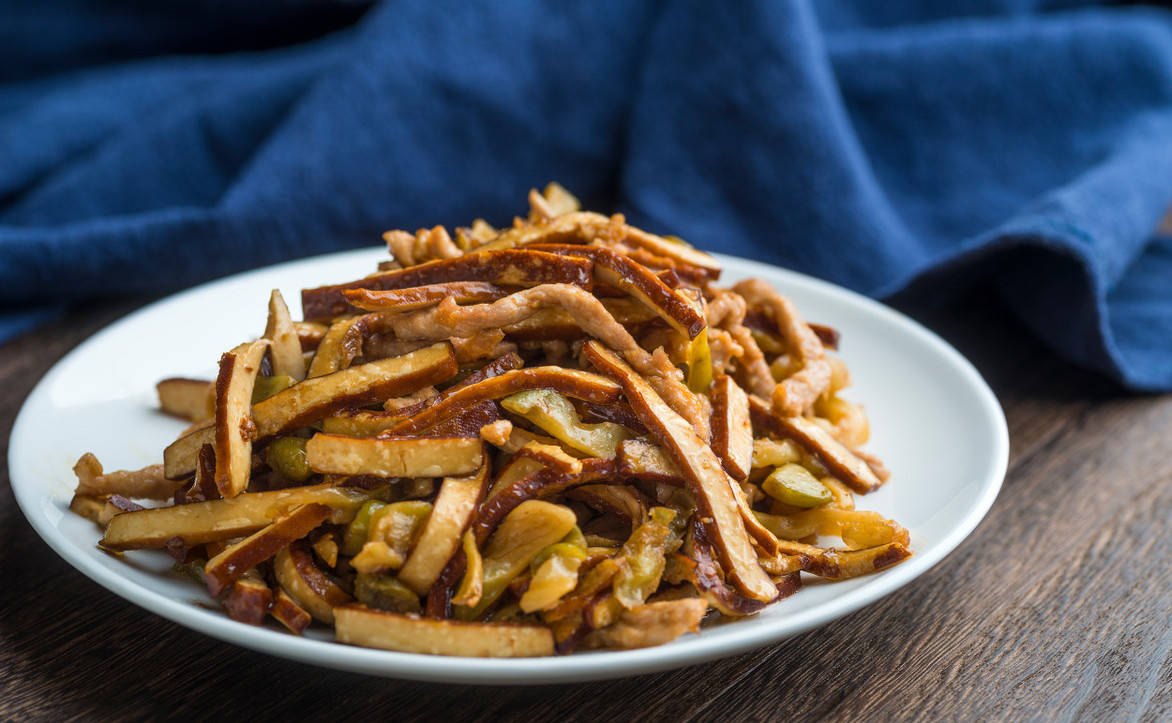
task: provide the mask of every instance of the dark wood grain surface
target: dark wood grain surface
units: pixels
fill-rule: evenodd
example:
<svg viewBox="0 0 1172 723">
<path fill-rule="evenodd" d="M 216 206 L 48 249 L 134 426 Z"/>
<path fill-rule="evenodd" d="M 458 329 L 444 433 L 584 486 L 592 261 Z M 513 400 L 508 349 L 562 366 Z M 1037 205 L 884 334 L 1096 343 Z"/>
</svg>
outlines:
<svg viewBox="0 0 1172 723">
<path fill-rule="evenodd" d="M 974 361 L 998 394 L 1009 420 L 1012 447 L 1009 478 L 987 518 L 954 554 L 898 593 L 828 626 L 768 648 L 705 665 L 624 680 L 577 685 L 481 688 L 393 681 L 321 669 L 240 649 L 170 623 L 107 592 L 60 560 L 32 531 L 15 504 L 7 476 L 6 446 L 0 483 L 0 720 L 273 718 L 351 721 L 371 719 L 674 720 L 841 720 L 940 719 L 1172 720 L 1172 396 L 1130 396 L 1094 375 L 1071 368 L 1044 351 L 996 308 L 982 303 L 933 311 L 926 320 Z M 0 439 L 7 440 L 15 414 L 40 375 L 78 342 L 135 306 L 129 303 L 109 303 L 71 315 L 0 347 Z"/>
</svg>

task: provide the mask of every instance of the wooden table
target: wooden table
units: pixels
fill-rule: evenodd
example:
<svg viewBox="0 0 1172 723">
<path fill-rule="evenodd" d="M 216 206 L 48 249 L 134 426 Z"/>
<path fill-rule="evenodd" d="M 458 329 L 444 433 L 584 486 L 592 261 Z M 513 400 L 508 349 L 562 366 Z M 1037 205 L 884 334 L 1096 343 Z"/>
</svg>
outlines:
<svg viewBox="0 0 1172 723">
<path fill-rule="evenodd" d="M 70 568 L 36 536 L 15 505 L 3 462 L 0 495 L 0 719 L 135 718 L 318 718 L 339 721 L 389 718 L 584 720 L 636 719 L 938 719 L 1172 720 L 1172 482 L 1172 397 L 1133 396 L 1057 360 L 983 297 L 979 304 L 936 311 L 927 320 L 978 365 L 997 393 L 1009 418 L 1012 452 L 1008 480 L 987 518 L 951 556 L 898 593 L 828 626 L 768 648 L 710 664 L 619 681 L 542 687 L 482 688 L 391 681 L 321 669 L 244 650 L 188 630 L 127 603 Z M 15 414 L 36 381 L 65 351 L 137 305 L 121 301 L 77 313 L 0 347 L 0 439 L 7 440 Z"/>
</svg>

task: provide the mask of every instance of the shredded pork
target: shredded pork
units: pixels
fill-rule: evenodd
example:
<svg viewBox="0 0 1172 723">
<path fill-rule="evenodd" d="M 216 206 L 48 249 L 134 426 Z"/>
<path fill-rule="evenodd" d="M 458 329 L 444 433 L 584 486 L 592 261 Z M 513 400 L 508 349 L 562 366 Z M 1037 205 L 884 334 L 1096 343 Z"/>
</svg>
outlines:
<svg viewBox="0 0 1172 723">
<path fill-rule="evenodd" d="M 791 301 L 771 288 L 767 283 L 759 279 L 749 279 L 734 285 L 733 290 L 744 298 L 750 305 L 764 308 L 772 317 L 780 333 L 794 354 L 800 358 L 802 366 L 799 370 L 779 383 L 770 395 L 764 394 L 754 386 L 753 393 L 772 399 L 775 408 L 784 416 L 797 416 L 809 408 L 830 386 L 832 370 L 821 341 L 817 335 L 803 319 Z"/>
<path fill-rule="evenodd" d="M 78 480 L 77 494 L 97 496 L 118 494 L 125 497 L 161 500 L 171 498 L 181 483 L 165 479 L 162 464 L 152 465 L 138 470 L 105 472 L 99 460 L 91 453 L 85 453 L 73 468 Z"/>
<path fill-rule="evenodd" d="M 627 329 L 615 319 L 598 298 L 578 286 L 567 284 L 543 284 L 516 292 L 495 302 L 460 306 L 449 298 L 432 308 L 399 315 L 388 321 L 398 339 L 446 339 L 454 337 L 471 337 L 489 330 L 494 330 L 523 321 L 545 308 L 555 307 L 565 310 L 585 332 L 618 352 L 641 373 L 648 376 L 652 385 L 671 407 L 687 419 L 705 440 L 708 436 L 708 420 L 710 409 L 705 400 L 687 388 L 678 369 L 661 349 L 651 353 L 641 347 Z"/>
<path fill-rule="evenodd" d="M 660 645 L 675 639 L 687 632 L 698 632 L 700 622 L 708 608 L 707 602 L 700 598 L 683 598 L 676 600 L 651 602 L 623 612 L 618 621 L 611 626 L 592 632 L 585 641 L 586 647 L 609 647 L 619 649 L 632 649 Z"/>
<path fill-rule="evenodd" d="M 437 226 L 430 229 L 420 229 L 413 235 L 404 231 L 396 230 L 385 232 L 384 237 L 391 255 L 400 268 L 404 268 L 420 264 L 431 260 L 453 258 L 460 256 L 464 253 L 454 242 L 444 227 Z"/>
</svg>

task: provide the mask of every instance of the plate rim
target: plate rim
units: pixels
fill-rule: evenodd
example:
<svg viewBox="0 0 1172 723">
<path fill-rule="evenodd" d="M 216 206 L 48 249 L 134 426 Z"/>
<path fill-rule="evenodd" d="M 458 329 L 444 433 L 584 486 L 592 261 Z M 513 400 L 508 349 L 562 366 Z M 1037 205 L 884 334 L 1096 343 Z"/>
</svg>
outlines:
<svg viewBox="0 0 1172 723">
<path fill-rule="evenodd" d="M 382 248 L 370 247 L 329 253 L 248 270 L 201 284 L 155 301 L 101 328 L 56 361 L 25 398 L 15 419 L 8 443 L 10 485 L 19 508 L 40 538 L 65 562 L 109 591 L 145 610 L 205 635 L 255 651 L 324 667 L 400 679 L 456 683 L 525 685 L 576 682 L 618 678 L 683 667 L 767 646 L 826 624 L 878 601 L 934 568 L 960 545 L 986 516 L 1003 484 L 1009 461 L 1008 427 L 1002 408 L 983 377 L 964 356 L 935 333 L 909 317 L 877 301 L 827 281 L 763 262 L 717 253 L 712 254 L 726 267 L 765 268 L 786 278 L 785 282 L 844 299 L 884 318 L 925 343 L 965 378 L 993 432 L 994 447 L 982 472 L 979 493 L 958 524 L 928 550 L 920 551 L 906 562 L 875 575 L 864 584 L 814 608 L 797 612 L 776 630 L 749 627 L 731 632 L 719 639 L 673 649 L 660 646 L 635 650 L 583 653 L 565 657 L 506 659 L 433 656 L 340 645 L 333 641 L 291 636 L 281 631 L 236 623 L 223 615 L 149 589 L 70 549 L 71 544 L 38 508 L 48 495 L 36 495 L 36 485 L 23 481 L 25 437 L 30 433 L 30 403 L 44 395 L 73 357 L 80 355 L 99 338 L 125 325 L 131 325 L 160 306 L 225 286 L 259 273 L 281 273 L 301 265 L 372 257 Z"/>
</svg>

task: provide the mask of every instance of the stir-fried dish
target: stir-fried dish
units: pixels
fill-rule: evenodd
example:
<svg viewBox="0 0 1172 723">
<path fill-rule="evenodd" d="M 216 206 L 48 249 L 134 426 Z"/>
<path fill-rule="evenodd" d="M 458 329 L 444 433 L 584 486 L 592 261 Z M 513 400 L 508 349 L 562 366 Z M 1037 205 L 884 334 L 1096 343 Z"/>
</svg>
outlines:
<svg viewBox="0 0 1172 723">
<path fill-rule="evenodd" d="M 263 334 L 222 354 L 216 380 L 166 379 L 157 384 L 161 408 L 193 424 L 163 451 L 162 463 L 134 471 L 105 472 L 92 453 L 79 460 L 72 509 L 102 526 L 101 547 L 111 551 L 158 549 L 173 555 L 176 567 L 199 579 L 232 619 L 260 626 L 270 617 L 296 635 L 316 622 L 333 628 L 338 642 L 402 651 L 463 656 L 543 656 L 590 648 L 628 649 L 664 644 L 714 618 L 747 616 L 799 590 L 804 574 L 837 581 L 881 570 L 910 556 L 907 530 L 876 512 L 855 509 L 854 497 L 882 486 L 889 474 L 876 458 L 859 450 L 870 433 L 862 408 L 840 395 L 850 382 L 834 329 L 805 321 L 789 299 L 758 279 L 721 287 L 719 262 L 674 237 L 655 236 L 614 217 L 581 211 L 575 197 L 555 184 L 530 193 L 530 215 L 500 230 L 479 219 L 468 228 L 386 232 L 390 259 L 364 279 L 302 291 L 303 320 L 295 321 L 279 291 L 271 292 Z"/>
</svg>

